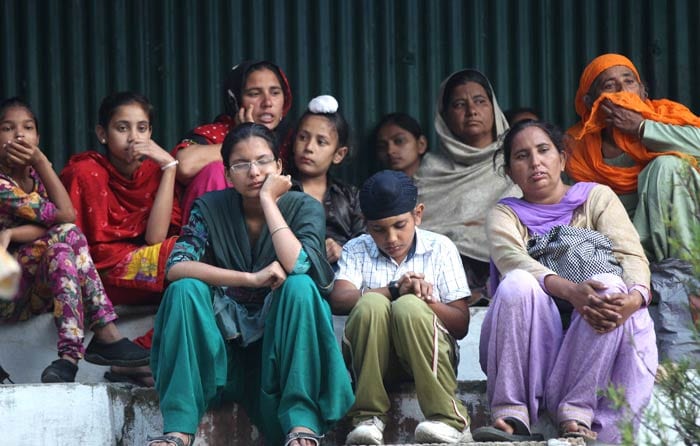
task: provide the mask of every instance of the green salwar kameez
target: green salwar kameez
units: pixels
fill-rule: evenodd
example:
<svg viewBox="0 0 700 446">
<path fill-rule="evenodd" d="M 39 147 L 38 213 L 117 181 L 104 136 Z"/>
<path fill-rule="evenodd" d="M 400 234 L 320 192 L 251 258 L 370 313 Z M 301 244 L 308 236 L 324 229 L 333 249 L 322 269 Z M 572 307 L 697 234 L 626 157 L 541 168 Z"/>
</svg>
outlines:
<svg viewBox="0 0 700 446">
<path fill-rule="evenodd" d="M 234 401 L 243 405 L 252 421 L 262 430 L 267 445 L 279 445 L 290 428 L 303 426 L 319 434 L 325 433 L 347 412 L 354 399 L 349 378 L 333 330 L 330 308 L 320 292 L 330 289 L 332 274 L 323 254 L 324 228 L 323 209 L 317 201 L 304 194 L 289 192 L 277 201 L 282 214 L 302 244 L 302 250 L 296 265 L 281 287 L 271 292 L 264 290 L 264 302 L 246 302 L 246 320 L 236 311 L 228 320 L 215 310 L 216 302 L 237 295 L 237 290 L 211 286 L 198 279 L 179 279 L 168 287 L 156 318 L 151 361 L 164 421 L 164 432 L 194 433 L 206 409 L 221 401 Z M 197 260 L 232 269 L 253 272 L 265 267 L 276 258 L 267 227 L 263 230 L 255 247 L 250 247 L 238 193 L 230 189 L 206 195 L 195 202 L 188 225 L 173 252 L 170 263 L 185 260 Z M 256 331 L 255 314 L 261 317 L 261 332 Z"/>
</svg>

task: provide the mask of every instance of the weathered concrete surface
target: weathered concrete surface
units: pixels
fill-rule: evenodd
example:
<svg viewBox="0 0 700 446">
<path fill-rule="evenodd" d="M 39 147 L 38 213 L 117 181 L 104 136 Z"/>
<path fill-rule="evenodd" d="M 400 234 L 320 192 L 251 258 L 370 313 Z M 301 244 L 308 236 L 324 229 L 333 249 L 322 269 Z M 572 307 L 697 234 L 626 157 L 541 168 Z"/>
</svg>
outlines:
<svg viewBox="0 0 700 446">
<path fill-rule="evenodd" d="M 15 446 L 64 445 L 144 445 L 146 436 L 162 433 L 162 423 L 155 391 L 126 385 L 107 385 L 101 382 L 105 368 L 81 362 L 77 380 L 83 384 L 24 384 L 0 386 L 0 432 L 2 443 Z M 56 358 L 56 334 L 51 315 L 46 314 L 23 323 L 0 326 L 0 362 L 17 383 L 37 383 L 42 369 Z M 489 423 L 489 414 L 485 391 L 485 377 L 478 366 L 478 345 L 480 329 L 486 308 L 471 308 L 472 320 L 468 336 L 460 342 L 461 354 L 458 376 L 460 383 L 458 396 L 465 402 L 471 417 L 472 429 Z M 234 404 L 228 404 L 206 413 L 199 427 L 195 444 L 219 446 L 263 445 L 260 434 L 250 423 L 243 410 Z M 413 430 L 423 417 L 411 385 L 405 385 L 391 394 L 392 407 L 385 437 L 387 443 L 407 444 L 413 441 Z M 119 323 L 123 333 L 130 337 L 141 335 L 151 328 L 154 308 L 120 307 L 121 317 Z M 323 445 L 343 444 L 346 435 L 350 428 L 349 421 L 345 420 L 323 440 Z M 556 437 L 556 429 L 545 415 L 533 429 L 549 438 Z M 336 317 L 334 323 L 338 338 L 342 333 L 344 319 Z M 667 422 L 672 422 L 673 416 L 667 412 L 662 415 Z"/>
<path fill-rule="evenodd" d="M 3 444 L 26 446 L 70 444 L 85 445 L 144 445 L 146 436 L 162 433 L 162 420 L 158 407 L 157 396 L 154 390 L 118 384 L 26 384 L 0 386 L 0 430 L 3 434 Z M 263 444 L 258 430 L 251 425 L 243 410 L 234 404 L 226 404 L 221 407 L 208 411 L 200 424 L 195 445 L 239 446 Z M 412 385 L 406 385 L 392 394 L 392 409 L 385 436 L 387 442 L 403 443 L 412 441 L 414 427 L 423 419 Z M 460 384 L 459 397 L 466 403 L 475 425 L 485 424 L 488 416 L 483 382 Z M 345 437 L 351 426 L 345 419 L 334 431 L 329 433 L 324 440 L 323 445 L 343 444 Z"/>
<path fill-rule="evenodd" d="M 32 318 L 26 321 L 10 324 L 0 324 L 0 364 L 10 375 L 13 382 L 18 383 L 39 383 L 42 370 L 57 358 L 57 333 L 52 314 L 47 313 Z M 115 308 L 120 317 L 116 322 L 123 335 L 132 338 L 143 335 L 153 327 L 153 321 L 157 306 L 119 306 Z M 95 383 L 104 382 L 103 375 L 108 368 L 80 361 L 76 381 L 82 383 Z M 92 332 L 88 331 L 84 345 L 87 345 L 92 336 Z"/>
</svg>

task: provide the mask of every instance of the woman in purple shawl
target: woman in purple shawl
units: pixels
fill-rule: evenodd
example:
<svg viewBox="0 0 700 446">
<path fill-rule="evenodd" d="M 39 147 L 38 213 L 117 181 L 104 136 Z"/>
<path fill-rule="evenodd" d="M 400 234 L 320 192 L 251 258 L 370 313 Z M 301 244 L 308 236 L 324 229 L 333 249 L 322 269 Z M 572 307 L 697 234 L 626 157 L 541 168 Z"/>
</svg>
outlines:
<svg viewBox="0 0 700 446">
<path fill-rule="evenodd" d="M 650 399 L 658 361 L 653 324 L 646 308 L 650 299 L 650 271 L 639 238 L 621 203 L 609 187 L 593 183 L 579 183 L 570 187 L 560 180 L 566 158 L 561 132 L 544 122 L 527 121 L 514 126 L 503 141 L 504 171 L 523 191 L 523 199 L 505 198 L 491 210 L 487 227 L 492 261 L 500 272 L 500 281 L 482 327 L 479 362 L 487 375 L 487 391 L 494 424 L 473 431 L 476 441 L 505 441 L 534 440 L 541 436 L 531 434 L 530 426 L 536 423 L 540 409 L 546 409 L 564 437 L 581 437 L 611 443 L 621 443 L 620 421 L 629 420 L 637 426 L 643 409 Z M 579 283 L 568 280 L 528 255 L 528 243 L 533 237 L 543 235 L 558 225 L 594 230 L 608 237 L 612 245 L 612 254 L 622 271 L 621 275 L 607 273 L 595 275 Z M 627 405 L 626 409 L 615 408 L 602 394 L 610 385 L 623 389 Z M 554 297 L 570 306 L 569 327 L 562 325 L 562 319 L 567 319 L 555 302 Z"/>
</svg>

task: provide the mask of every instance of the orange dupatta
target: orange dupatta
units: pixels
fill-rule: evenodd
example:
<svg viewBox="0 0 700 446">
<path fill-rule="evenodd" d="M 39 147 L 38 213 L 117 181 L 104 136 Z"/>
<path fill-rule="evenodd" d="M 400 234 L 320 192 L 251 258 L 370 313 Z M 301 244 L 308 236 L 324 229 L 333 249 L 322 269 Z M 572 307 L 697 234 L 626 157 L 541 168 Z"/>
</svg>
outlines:
<svg viewBox="0 0 700 446">
<path fill-rule="evenodd" d="M 688 161 L 697 169 L 697 160 L 691 156 L 677 151 L 657 152 L 648 150 L 636 137 L 613 129 L 612 133 L 615 144 L 635 161 L 635 165 L 631 167 L 619 167 L 606 164 L 603 159 L 601 130 L 606 127 L 605 115 L 600 108 L 600 102 L 607 98 L 615 104 L 640 113 L 643 118 L 667 124 L 700 126 L 700 119 L 687 108 L 681 104 L 666 99 L 644 101 L 635 94 L 627 92 L 611 93 L 603 94 L 598 98 L 589 113 L 583 102 L 583 96 L 588 93 L 592 84 L 599 74 L 611 66 L 621 65 L 630 68 L 639 78 L 636 68 L 626 57 L 614 53 L 597 57 L 587 66 L 582 75 L 576 97 L 576 110 L 582 120 L 567 131 L 572 138 L 569 142 L 570 154 L 566 168 L 567 174 L 577 181 L 591 181 L 609 185 L 618 194 L 635 192 L 637 188 L 637 178 L 642 169 L 657 156 L 668 155 L 678 156 Z"/>
</svg>

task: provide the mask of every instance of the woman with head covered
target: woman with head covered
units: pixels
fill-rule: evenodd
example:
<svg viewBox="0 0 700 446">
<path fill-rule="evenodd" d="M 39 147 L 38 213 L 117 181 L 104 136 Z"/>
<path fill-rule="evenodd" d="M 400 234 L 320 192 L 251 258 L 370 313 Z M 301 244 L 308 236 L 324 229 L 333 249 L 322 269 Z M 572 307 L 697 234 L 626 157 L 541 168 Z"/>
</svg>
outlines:
<svg viewBox="0 0 700 446">
<path fill-rule="evenodd" d="M 508 128 L 508 124 L 499 106 L 492 88 L 487 78 L 477 70 L 467 69 L 455 73 L 446 79 L 441 86 L 436 106 L 435 128 L 440 140 L 440 149 L 426 155 L 415 178 L 419 191 L 419 200 L 429 206 L 423 221 L 424 228 L 447 236 L 458 246 L 472 291 L 485 285 L 488 274 L 488 263 L 489 255 L 484 226 L 488 210 L 503 196 L 520 196 L 518 188 L 507 179 L 495 173 L 492 163 L 493 154 L 498 149 L 498 140 Z"/>
<path fill-rule="evenodd" d="M 636 68 L 627 57 L 617 54 L 605 54 L 592 60 L 582 73 L 576 96 L 576 111 L 582 120 L 569 129 L 571 154 L 566 170 L 569 176 L 577 181 L 593 181 L 608 185 L 616 192 L 625 205 L 650 259 L 658 261 L 667 258 L 684 258 L 693 244 L 694 226 L 699 214 L 700 180 L 697 159 L 700 155 L 700 119 L 685 106 L 666 99 L 653 100 L 648 98 L 648 94 Z"/>
<path fill-rule="evenodd" d="M 186 186 L 182 197 L 183 221 L 187 221 L 192 204 L 195 199 L 206 192 L 225 189 L 227 184 L 220 152 L 222 142 L 229 130 L 244 122 L 253 122 L 263 125 L 277 134 L 278 140 L 284 144 L 288 129 L 284 118 L 292 106 L 292 97 L 290 85 L 282 69 L 268 61 L 260 61 L 246 60 L 233 67 L 225 79 L 223 87 L 224 113 L 218 116 L 213 123 L 202 125 L 194 129 L 175 147 L 174 151 L 179 162 L 177 173 L 178 180 Z"/>
</svg>

